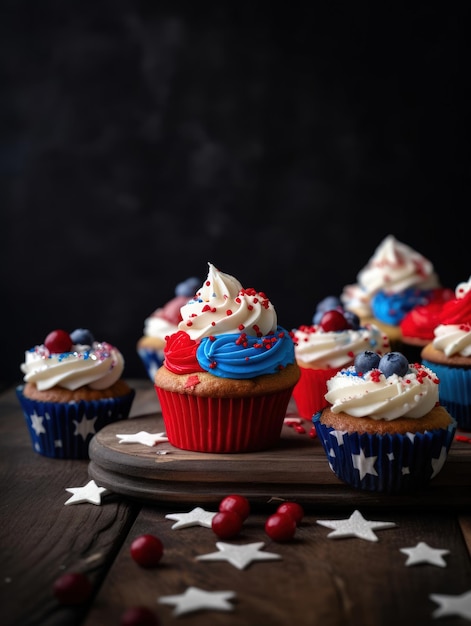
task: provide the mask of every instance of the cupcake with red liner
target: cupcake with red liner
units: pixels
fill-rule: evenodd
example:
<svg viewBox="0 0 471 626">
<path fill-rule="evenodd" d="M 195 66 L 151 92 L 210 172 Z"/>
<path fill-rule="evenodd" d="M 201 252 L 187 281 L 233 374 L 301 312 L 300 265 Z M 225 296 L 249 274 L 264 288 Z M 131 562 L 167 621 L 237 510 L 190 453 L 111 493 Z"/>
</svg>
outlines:
<svg viewBox="0 0 471 626">
<path fill-rule="evenodd" d="M 182 319 L 180 311 L 181 307 L 185 304 L 195 295 L 196 291 L 200 284 L 200 279 L 192 277 L 178 284 L 175 289 L 175 296 L 164 305 L 158 308 L 150 315 L 145 319 L 144 324 L 143 334 L 138 341 L 136 346 L 137 352 L 145 368 L 147 375 L 153 383 L 157 369 L 163 364 L 164 358 L 164 350 L 166 337 L 178 330 L 178 325 Z"/>
<path fill-rule="evenodd" d="M 293 395 L 300 417 L 311 420 L 314 414 L 326 405 L 325 394 L 327 390 L 327 381 L 343 368 L 353 364 L 355 355 L 366 350 L 374 351 L 381 356 L 391 348 L 387 335 L 373 324 L 367 323 L 361 326 L 357 315 L 343 309 L 338 298 L 330 295 L 318 304 L 311 325 L 303 325 L 292 331 L 295 342 L 295 356 L 301 372 L 301 376 L 293 391 Z"/>
<path fill-rule="evenodd" d="M 125 362 L 120 351 L 109 343 L 95 341 L 89 329 L 77 329 L 71 333 L 59 329 L 49 333 L 43 343 L 36 345 L 25 352 L 25 358 L 20 367 L 24 377 L 24 384 L 17 387 L 16 392 L 23 411 L 34 451 L 46 457 L 68 459 L 87 459 L 90 440 L 94 434 L 110 423 L 125 419 L 129 416 L 135 392 L 122 377 Z"/>
<path fill-rule="evenodd" d="M 434 338 L 421 351 L 421 361 L 423 365 L 434 369 L 440 379 L 440 402 L 444 405 L 457 421 L 459 429 L 471 431 L 471 276 L 468 281 L 459 283 L 455 291 L 455 298 L 444 304 L 434 331 Z"/>
<path fill-rule="evenodd" d="M 339 372 L 327 382 L 328 391 L 325 397 L 328 405 L 313 417 L 313 422 L 331 468 L 338 478 L 353 487 L 361 490 L 392 493 L 415 491 L 428 486 L 430 482 L 441 470 L 445 462 L 457 428 L 456 421 L 439 401 L 439 379 L 434 371 L 417 363 L 411 365 L 402 353 L 390 352 L 380 357 L 368 350 L 356 356 L 354 365 Z"/>
<path fill-rule="evenodd" d="M 220 271 L 209 262 L 209 269 L 207 278 L 193 299 L 181 308 L 182 319 L 177 332 L 167 337 L 164 363 L 155 374 L 155 385 L 169 442 L 177 448 L 201 452 L 224 453 L 252 452 L 273 447 L 278 443 L 291 394 L 300 374 L 294 355 L 294 343 L 290 333 L 278 324 L 275 309 L 265 294 L 252 288 L 244 289 L 237 279 Z"/>
</svg>

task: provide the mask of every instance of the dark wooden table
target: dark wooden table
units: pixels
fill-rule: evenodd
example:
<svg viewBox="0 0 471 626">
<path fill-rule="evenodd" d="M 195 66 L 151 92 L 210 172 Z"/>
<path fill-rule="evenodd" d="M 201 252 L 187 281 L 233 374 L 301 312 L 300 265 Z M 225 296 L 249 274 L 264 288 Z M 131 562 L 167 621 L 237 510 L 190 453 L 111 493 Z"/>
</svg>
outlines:
<svg viewBox="0 0 471 626">
<path fill-rule="evenodd" d="M 430 598 L 430 594 L 457 596 L 471 590 L 471 445 L 455 440 L 446 465 L 427 491 L 413 497 L 377 496 L 357 492 L 340 483 L 327 467 L 319 441 L 288 429 L 278 465 L 275 452 L 265 454 L 266 463 L 258 456 L 246 458 L 243 464 L 253 479 L 245 480 L 241 460 L 229 459 L 229 469 L 222 477 L 217 470 L 217 459 L 171 451 L 164 467 L 154 448 L 122 446 L 126 462 L 117 469 L 104 453 L 95 467 L 87 461 L 52 460 L 37 454 L 33 450 L 13 388 L 0 395 L 0 471 L 1 491 L 0 518 L 1 575 L 0 620 L 1 626 L 119 626 L 122 613 L 131 606 L 142 605 L 152 609 L 163 625 L 285 626 L 382 625 L 464 624 L 467 620 L 457 615 L 434 619 L 432 615 L 440 606 Z M 280 560 L 254 562 L 241 571 L 227 561 L 200 561 L 195 557 L 217 551 L 213 530 L 199 526 L 172 530 L 173 522 L 165 517 L 167 513 L 188 512 L 197 505 L 213 511 L 224 493 L 242 493 L 251 499 L 252 511 L 239 536 L 229 542 L 237 544 L 264 542 L 264 550 L 281 555 Z M 161 596 L 182 594 L 190 585 L 210 591 L 234 591 L 233 612 L 205 610 L 175 617 L 174 607 L 157 602 Z M 264 522 L 277 505 L 279 498 L 300 500 L 307 512 L 292 541 L 281 543 L 270 540 L 264 531 Z M 320 520 L 348 518 L 356 509 L 368 520 L 395 522 L 395 527 L 376 531 L 378 542 L 355 538 L 329 539 L 330 530 L 316 522 Z M 67 571 L 85 572 L 93 583 L 94 593 L 90 603 L 74 607 L 62 607 L 51 593 L 54 580 Z M 157 535 L 164 543 L 164 555 L 158 567 L 144 570 L 131 559 L 129 549 L 133 538 L 146 533 Z M 117 491 L 104 493 L 100 505 L 86 503 L 64 506 L 71 494 L 65 489 L 82 486 L 102 472 L 104 484 L 117 484 Z M 148 380 L 129 381 L 138 391 L 126 432 L 136 432 L 131 420 L 150 416 L 159 419 L 156 395 Z M 420 543 L 448 551 L 445 568 L 427 563 L 405 566 L 407 556 L 400 550 Z M 135 453 L 137 474 L 127 481 L 127 458 Z M 291 451 L 295 472 L 290 473 L 285 452 Z M 155 473 L 149 472 L 149 458 L 155 461 Z M 140 480 L 144 486 L 139 497 Z"/>
</svg>

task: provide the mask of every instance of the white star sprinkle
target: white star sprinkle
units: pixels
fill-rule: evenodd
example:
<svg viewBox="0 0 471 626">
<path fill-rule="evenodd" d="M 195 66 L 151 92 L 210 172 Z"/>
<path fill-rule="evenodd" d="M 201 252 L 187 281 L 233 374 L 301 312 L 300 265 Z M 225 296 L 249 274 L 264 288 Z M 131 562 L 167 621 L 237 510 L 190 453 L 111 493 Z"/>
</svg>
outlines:
<svg viewBox="0 0 471 626">
<path fill-rule="evenodd" d="M 117 434 L 116 437 L 120 439 L 119 443 L 138 443 L 152 447 L 159 443 L 168 441 L 168 437 L 166 436 L 165 432 L 156 433 L 152 434 L 145 431 L 141 431 L 134 434 Z"/>
<path fill-rule="evenodd" d="M 100 487 L 97 486 L 94 480 L 90 480 L 85 486 L 76 488 L 66 488 L 67 491 L 73 494 L 64 504 L 66 505 L 75 504 L 86 502 L 97 505 L 101 504 L 101 494 L 106 491 L 106 488 Z"/>
<path fill-rule="evenodd" d="M 96 431 L 95 430 L 95 423 L 97 416 L 91 419 L 87 419 L 84 415 L 80 422 L 73 420 L 73 422 L 75 425 L 75 430 L 74 435 L 76 436 L 81 435 L 84 441 L 86 440 L 89 434 L 94 435 Z"/>
<path fill-rule="evenodd" d="M 196 587 L 188 587 L 186 591 L 182 594 L 176 595 L 163 596 L 158 599 L 158 603 L 173 605 L 176 607 L 172 613 L 177 616 L 203 609 L 227 611 L 233 611 L 233 606 L 227 601 L 235 597 L 235 592 L 231 591 L 216 591 L 212 592 L 203 590 Z"/>
<path fill-rule="evenodd" d="M 377 456 L 365 457 L 363 449 L 360 449 L 360 455 L 352 454 L 352 459 L 353 467 L 359 471 L 360 476 L 360 480 L 362 480 L 366 474 L 370 474 L 374 476 L 379 476 L 374 468 L 374 464 L 377 460 Z"/>
<path fill-rule="evenodd" d="M 471 591 L 468 591 L 463 594 L 454 596 L 435 594 L 430 594 L 429 596 L 431 600 L 441 605 L 440 607 L 433 612 L 432 616 L 435 618 L 446 616 L 456 615 L 467 619 L 471 619 Z"/>
<path fill-rule="evenodd" d="M 172 520 L 177 520 L 177 524 L 173 524 L 172 529 L 176 529 L 185 528 L 193 526 L 201 526 L 211 528 L 212 526 L 212 520 L 217 512 L 209 512 L 200 507 L 197 507 L 187 513 L 181 513 L 167 514 L 165 517 Z"/>
<path fill-rule="evenodd" d="M 409 556 L 405 564 L 407 566 L 423 563 L 429 563 L 441 567 L 446 567 L 446 563 L 442 556 L 450 553 L 449 550 L 443 549 L 434 549 L 424 542 L 419 542 L 416 546 L 409 548 L 401 548 L 400 551 Z"/>
<path fill-rule="evenodd" d="M 432 462 L 431 460 L 433 472 L 431 478 L 433 478 L 439 473 L 443 466 L 447 457 L 447 453 L 446 448 L 447 447 L 443 446 L 440 452 L 440 456 L 437 458 L 432 458 Z"/>
<path fill-rule="evenodd" d="M 39 417 L 35 411 L 30 417 L 32 426 L 32 428 L 35 432 L 37 436 L 38 435 L 42 433 L 46 433 L 46 431 L 43 425 L 43 423 L 44 417 L 40 416 Z"/>
<path fill-rule="evenodd" d="M 349 519 L 339 520 L 317 520 L 317 523 L 326 527 L 334 529 L 335 530 L 326 536 L 330 538 L 356 537 L 370 541 L 379 541 L 373 530 L 374 529 L 379 530 L 397 526 L 392 522 L 369 521 L 365 520 L 359 511 L 355 510 Z"/>
<path fill-rule="evenodd" d="M 241 570 L 246 568 L 252 561 L 258 561 L 275 560 L 283 558 L 279 554 L 267 552 L 259 552 L 265 546 L 264 542 L 258 542 L 242 545 L 235 545 L 217 541 L 216 546 L 220 552 L 210 553 L 196 557 L 197 560 L 204 560 L 219 561 L 226 560 L 235 567 Z"/>
</svg>

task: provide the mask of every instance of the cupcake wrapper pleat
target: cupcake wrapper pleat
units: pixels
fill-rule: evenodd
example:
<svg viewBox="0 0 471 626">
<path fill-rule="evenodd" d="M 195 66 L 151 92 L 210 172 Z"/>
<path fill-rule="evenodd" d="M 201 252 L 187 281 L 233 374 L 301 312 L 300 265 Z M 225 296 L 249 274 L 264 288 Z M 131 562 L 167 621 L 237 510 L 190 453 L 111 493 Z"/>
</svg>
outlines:
<svg viewBox="0 0 471 626">
<path fill-rule="evenodd" d="M 471 368 L 453 367 L 422 360 L 423 365 L 432 369 L 439 379 L 439 394 L 440 402 L 454 418 L 457 422 L 459 429 L 467 430 L 471 430 Z"/>
</svg>

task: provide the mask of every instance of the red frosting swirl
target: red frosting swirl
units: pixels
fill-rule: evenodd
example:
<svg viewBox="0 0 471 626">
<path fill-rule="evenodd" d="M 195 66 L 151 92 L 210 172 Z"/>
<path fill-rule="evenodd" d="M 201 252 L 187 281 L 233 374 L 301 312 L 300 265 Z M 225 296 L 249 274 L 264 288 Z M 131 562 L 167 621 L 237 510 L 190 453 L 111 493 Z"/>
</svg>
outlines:
<svg viewBox="0 0 471 626">
<path fill-rule="evenodd" d="M 205 371 L 199 364 L 196 357 L 196 352 L 200 341 L 192 340 L 186 331 L 178 331 L 167 337 L 166 344 L 164 351 L 165 359 L 164 364 L 168 370 L 176 374 L 186 374 L 196 372 L 201 372 Z"/>
<path fill-rule="evenodd" d="M 454 299 L 444 304 L 441 314 L 439 316 L 438 324 L 450 325 L 454 324 L 457 325 L 467 323 L 471 323 L 471 291 L 468 291 L 463 297 Z"/>
<path fill-rule="evenodd" d="M 400 324 L 401 332 L 404 337 L 409 337 L 432 341 L 434 337 L 434 329 L 440 322 L 440 316 L 444 307 L 444 303 L 451 301 L 454 297 L 454 293 L 451 289 L 443 288 L 438 288 L 432 291 L 431 299 L 427 304 L 415 306 L 403 319 Z"/>
</svg>

